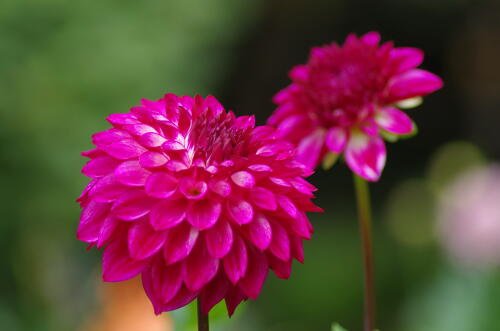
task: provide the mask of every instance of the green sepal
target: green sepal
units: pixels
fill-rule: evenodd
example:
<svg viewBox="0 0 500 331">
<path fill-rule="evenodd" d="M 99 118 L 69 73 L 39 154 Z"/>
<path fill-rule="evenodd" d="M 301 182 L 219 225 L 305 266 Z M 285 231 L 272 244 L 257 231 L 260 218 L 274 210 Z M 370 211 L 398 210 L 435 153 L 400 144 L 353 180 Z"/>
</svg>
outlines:
<svg viewBox="0 0 500 331">
<path fill-rule="evenodd" d="M 339 154 L 329 151 L 324 157 L 322 163 L 322 167 L 324 170 L 328 170 L 336 163 L 339 158 Z"/>
</svg>

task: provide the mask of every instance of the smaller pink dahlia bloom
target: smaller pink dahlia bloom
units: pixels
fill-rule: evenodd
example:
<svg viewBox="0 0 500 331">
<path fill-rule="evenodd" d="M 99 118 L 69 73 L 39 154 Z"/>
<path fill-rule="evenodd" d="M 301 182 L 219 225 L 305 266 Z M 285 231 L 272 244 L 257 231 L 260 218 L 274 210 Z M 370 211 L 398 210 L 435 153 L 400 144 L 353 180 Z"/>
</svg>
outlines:
<svg viewBox="0 0 500 331">
<path fill-rule="evenodd" d="M 103 280 L 111 282 L 122 281 L 141 274 L 144 288 L 151 301 L 157 314 L 182 307 L 198 297 L 202 298 L 202 311 L 207 314 L 215 304 L 224 299 L 230 316 L 242 300 L 257 298 L 270 268 L 281 278 L 289 278 L 293 259 L 303 262 L 302 240 L 310 238 L 313 229 L 306 215 L 306 211 L 320 211 L 311 201 L 315 188 L 303 178 L 311 174 L 311 170 L 295 160 L 293 145 L 278 138 L 273 127 L 266 126 L 256 127 L 252 116 L 237 117 L 231 112 L 227 113 L 214 97 L 180 97 L 168 94 L 158 101 L 142 100 L 142 106 L 132 108 L 130 113 L 109 115 L 108 120 L 114 128 L 93 135 L 92 140 L 96 148 L 82 154 L 91 159 L 81 171 L 92 179 L 78 200 L 83 208 L 77 233 L 77 238 L 99 248 L 104 247 L 103 262 Z"/>
<path fill-rule="evenodd" d="M 355 173 L 369 181 L 375 181 L 379 179 L 386 160 L 386 151 L 383 137 L 392 139 L 411 134 L 416 129 L 412 121 L 400 108 L 415 103 L 422 97 L 442 87 L 442 80 L 432 73 L 416 68 L 423 61 L 423 53 L 420 49 L 405 47 L 394 47 L 392 42 L 387 42 L 380 45 L 380 35 L 376 32 L 370 32 L 359 38 L 352 34 L 348 36 L 343 46 L 333 44 L 321 47 L 313 48 L 307 64 L 294 67 L 290 72 L 292 83 L 273 98 L 278 107 L 269 119 L 268 124 L 278 128 L 280 136 L 297 145 L 297 159 L 309 167 L 314 167 L 330 153 L 334 156 L 343 153 L 346 163 Z"/>
</svg>

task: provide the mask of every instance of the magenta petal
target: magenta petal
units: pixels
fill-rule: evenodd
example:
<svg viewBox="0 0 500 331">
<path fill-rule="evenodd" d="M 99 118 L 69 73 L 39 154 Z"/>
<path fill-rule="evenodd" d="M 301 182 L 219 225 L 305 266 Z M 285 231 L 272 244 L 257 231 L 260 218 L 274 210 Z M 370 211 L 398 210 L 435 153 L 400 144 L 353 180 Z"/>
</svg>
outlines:
<svg viewBox="0 0 500 331">
<path fill-rule="evenodd" d="M 219 275 L 206 286 L 204 288 L 200 294 L 200 298 L 202 306 L 202 314 L 208 314 L 211 309 L 219 302 L 224 298 L 229 288 L 229 283 L 226 277 L 223 277 L 220 272 Z"/>
<path fill-rule="evenodd" d="M 203 181 L 196 180 L 188 177 L 180 180 L 179 185 L 180 190 L 186 198 L 194 200 L 199 200 L 205 197 L 208 188 L 207 184 Z"/>
<path fill-rule="evenodd" d="M 131 190 L 122 194 L 119 198 L 113 205 L 112 210 L 112 215 L 122 220 L 131 221 L 135 220 L 143 216 L 147 215 L 150 211 L 152 206 L 155 202 L 152 198 L 148 197 L 143 191 L 135 190 Z"/>
<path fill-rule="evenodd" d="M 360 40 L 366 44 L 369 45 L 374 46 L 378 45 L 381 39 L 381 37 L 379 33 L 374 31 L 370 31 L 372 32 L 369 32 L 360 37 Z"/>
<path fill-rule="evenodd" d="M 214 179 L 210 181 L 209 182 L 208 186 L 211 191 L 212 191 L 223 197 L 226 197 L 230 195 L 231 191 L 231 186 L 227 181 L 223 180 L 218 180 Z"/>
<path fill-rule="evenodd" d="M 150 260 L 135 260 L 130 257 L 128 253 L 127 245 L 125 240 L 121 240 L 117 241 L 114 241 L 105 248 L 103 256 L 103 280 L 107 282 L 114 282 L 123 281 L 132 278 L 144 270 L 144 269 L 148 264 Z"/>
<path fill-rule="evenodd" d="M 428 94 L 440 89 L 443 85 L 442 80 L 437 76 L 427 71 L 419 69 L 414 69 L 398 75 L 394 79 L 389 86 L 388 95 L 388 103 L 390 103 Z"/>
<path fill-rule="evenodd" d="M 145 188 L 147 194 L 153 197 L 160 198 L 168 198 L 176 192 L 178 182 L 176 178 L 166 173 L 162 172 L 158 172 L 153 174 L 148 178 L 146 183 Z"/>
<path fill-rule="evenodd" d="M 421 64 L 424 57 L 424 53 L 420 49 L 408 47 L 399 47 L 391 50 L 389 55 L 391 62 L 397 67 L 396 73 L 402 73 L 411 69 L 415 68 Z"/>
<path fill-rule="evenodd" d="M 154 290 L 156 291 L 158 298 L 162 303 L 166 303 L 173 299 L 179 291 L 181 287 L 183 278 L 182 275 L 182 265 L 178 263 L 167 266 L 161 258 L 159 259 L 155 259 L 152 265 L 151 274 L 151 279 L 153 283 Z"/>
<path fill-rule="evenodd" d="M 229 254 L 224 257 L 223 262 L 224 269 L 226 274 L 231 282 L 235 284 L 245 275 L 247 268 L 247 248 L 245 243 L 239 236 L 235 234 L 233 241 L 233 247 L 229 253 Z"/>
<path fill-rule="evenodd" d="M 267 260 L 264 253 L 258 251 L 254 249 L 248 249 L 248 268 L 245 277 L 240 280 L 238 284 L 245 294 L 252 299 L 256 299 L 260 293 L 261 290 L 268 273 L 268 265 Z"/>
<path fill-rule="evenodd" d="M 291 251 L 290 246 L 290 242 L 289 237 L 285 229 L 277 222 L 271 223 L 272 229 L 272 239 L 271 243 L 269 247 L 270 252 L 275 256 L 280 259 L 286 261 L 290 259 L 290 253 Z"/>
<path fill-rule="evenodd" d="M 325 131 L 321 129 L 318 129 L 308 136 L 302 139 L 299 143 L 297 147 L 297 160 L 303 164 L 308 167 L 313 168 L 317 165 L 324 143 Z"/>
<path fill-rule="evenodd" d="M 111 238 L 114 232 L 118 226 L 120 221 L 110 215 L 108 215 L 104 221 L 100 230 L 99 237 L 97 244 L 97 248 L 100 248 L 107 244 L 108 242 Z"/>
<path fill-rule="evenodd" d="M 412 120 L 402 111 L 396 108 L 381 108 L 378 112 L 375 118 L 376 123 L 383 129 L 389 132 L 400 135 L 408 134 L 412 132 L 414 128 Z"/>
<path fill-rule="evenodd" d="M 104 177 L 98 179 L 95 184 L 89 192 L 89 195 L 95 200 L 101 202 L 111 202 L 113 201 L 128 188 L 115 180 L 113 173 Z"/>
<path fill-rule="evenodd" d="M 139 144 L 134 140 L 128 139 L 129 140 L 124 140 L 107 145 L 102 146 L 101 149 L 108 154 L 113 157 L 118 159 L 123 160 L 134 158 L 139 156 L 143 153 L 147 151 L 144 147 Z"/>
<path fill-rule="evenodd" d="M 169 159 L 164 153 L 157 152 L 153 151 L 150 151 L 143 153 L 139 158 L 140 165 L 147 168 L 156 168 L 165 165 Z"/>
<path fill-rule="evenodd" d="M 248 202 L 244 200 L 238 199 L 228 200 L 226 205 L 228 213 L 231 219 L 236 223 L 241 225 L 246 224 L 252 221 L 254 212 L 252 205 Z"/>
<path fill-rule="evenodd" d="M 361 133 L 357 133 L 352 135 L 347 145 L 345 153 L 345 159 L 350 169 L 358 175 L 369 181 L 374 181 L 378 180 L 384 167 L 386 158 L 386 151 L 384 141 L 379 137 L 374 137 L 365 135 Z"/>
<path fill-rule="evenodd" d="M 299 263 L 304 263 L 304 257 L 303 242 L 302 238 L 301 238 L 297 236 L 291 235 L 290 238 L 291 251 L 292 257 L 296 259 Z"/>
<path fill-rule="evenodd" d="M 163 255 L 166 263 L 171 264 L 182 260 L 188 256 L 191 252 L 196 242 L 199 235 L 199 231 L 195 228 L 191 226 L 187 223 L 183 223 L 178 226 L 169 230 L 168 237 L 164 245 Z"/>
<path fill-rule="evenodd" d="M 129 230 L 128 235 L 128 245 L 130 256 L 134 259 L 138 260 L 142 260 L 147 258 L 151 256 L 161 249 L 166 240 L 167 234 L 165 231 L 156 231 L 146 222 L 139 222 L 132 225 Z"/>
<path fill-rule="evenodd" d="M 273 211 L 277 209 L 277 204 L 275 195 L 270 191 L 264 188 L 258 187 L 256 187 L 251 190 L 250 195 L 251 198 L 253 203 L 257 206 L 263 209 L 267 210 L 271 210 Z"/>
<path fill-rule="evenodd" d="M 297 216 L 298 210 L 294 203 L 286 196 L 284 195 L 278 195 L 277 198 L 278 203 L 281 208 L 286 214 L 292 218 L 298 217 Z"/>
<path fill-rule="evenodd" d="M 225 298 L 226 305 L 228 312 L 229 316 L 232 316 L 235 310 L 239 304 L 248 298 L 245 295 L 239 287 L 233 287 L 228 290 L 228 291 Z"/>
<path fill-rule="evenodd" d="M 197 291 L 210 281 L 211 281 L 218 271 L 219 264 L 219 260 L 211 256 L 205 246 L 205 242 L 198 241 L 197 245 L 183 264 L 183 276 L 186 286 L 192 291 Z"/>
<path fill-rule="evenodd" d="M 262 251 L 267 249 L 271 243 L 272 235 L 272 231 L 271 226 L 269 222 L 265 216 L 261 214 L 257 214 L 252 222 L 247 225 L 246 227 L 249 239 L 256 247 Z"/>
<path fill-rule="evenodd" d="M 231 175 L 231 178 L 234 183 L 239 186 L 243 188 L 252 188 L 255 184 L 255 179 L 253 175 L 246 171 L 239 171 Z"/>
<path fill-rule="evenodd" d="M 289 223 L 289 228 L 290 228 L 298 235 L 304 239 L 305 239 L 309 240 L 311 236 L 312 232 L 310 229 L 310 224 L 305 213 L 303 212 L 298 212 L 296 216 L 297 217 L 286 219 Z"/>
<path fill-rule="evenodd" d="M 329 149 L 331 151 L 334 153 L 339 154 L 344 150 L 346 144 L 347 138 L 347 134 L 346 130 L 341 128 L 336 127 L 328 130 L 325 137 L 325 141 L 326 145 Z"/>
<path fill-rule="evenodd" d="M 113 158 L 105 155 L 106 156 L 101 156 L 93 159 L 88 162 L 82 169 L 82 173 L 89 177 L 94 178 L 102 177 L 107 175 L 113 172 L 115 168 L 119 165 L 120 162 Z"/>
<path fill-rule="evenodd" d="M 218 202 L 206 199 L 204 200 L 194 200 L 190 201 L 189 206 L 187 212 L 187 219 L 189 223 L 195 227 L 200 230 L 207 229 L 213 226 L 217 221 L 221 213 L 221 204 Z"/>
<path fill-rule="evenodd" d="M 114 128 L 108 130 L 96 133 L 92 135 L 92 143 L 97 146 L 101 147 L 125 140 L 130 139 L 131 135 L 128 133 L 124 131 L 119 129 Z"/>
<path fill-rule="evenodd" d="M 178 309 L 185 306 L 195 299 L 199 294 L 198 290 L 194 292 L 183 286 L 178 292 L 176 296 L 171 300 L 167 303 L 162 306 L 162 311 L 170 311 Z"/>
<path fill-rule="evenodd" d="M 186 199 L 181 198 L 174 200 L 167 199 L 158 203 L 152 208 L 150 216 L 150 222 L 154 229 L 159 230 L 164 230 L 175 226 L 182 222 L 185 218 L 188 204 Z"/>
<path fill-rule="evenodd" d="M 109 210 L 109 203 L 99 203 L 91 200 L 88 205 L 84 207 L 82 213 L 80 217 L 80 222 L 78 226 L 77 233 L 77 238 L 82 241 L 90 243 L 97 241 L 104 221 Z"/>
<path fill-rule="evenodd" d="M 271 254 L 268 254 L 267 257 L 269 265 L 269 266 L 275 273 L 277 277 L 283 279 L 287 279 L 290 277 L 292 269 L 292 260 L 283 261 L 275 257 Z"/>
<path fill-rule="evenodd" d="M 143 168 L 137 160 L 130 160 L 122 163 L 115 169 L 114 173 L 116 180 L 122 184 L 129 186 L 143 186 L 146 182 L 147 178 L 150 176 L 151 172 Z"/>
<path fill-rule="evenodd" d="M 232 229 L 230 225 L 227 221 L 221 220 L 212 227 L 204 232 L 207 246 L 209 253 L 215 258 L 219 259 L 224 257 L 228 253 L 232 246 L 233 242 L 233 233 Z"/>
</svg>

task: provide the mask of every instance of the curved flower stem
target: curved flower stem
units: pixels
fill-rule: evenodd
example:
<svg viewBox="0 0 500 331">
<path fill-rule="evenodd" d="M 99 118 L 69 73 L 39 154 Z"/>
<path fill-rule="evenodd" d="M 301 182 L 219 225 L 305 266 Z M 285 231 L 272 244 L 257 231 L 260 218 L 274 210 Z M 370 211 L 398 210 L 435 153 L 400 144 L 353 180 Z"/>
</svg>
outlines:
<svg viewBox="0 0 500 331">
<path fill-rule="evenodd" d="M 197 311 L 198 327 L 198 331 L 209 331 L 209 321 L 208 314 L 206 314 L 206 315 L 202 313 L 201 300 L 201 298 L 198 298 L 197 301 Z"/>
<path fill-rule="evenodd" d="M 371 227 L 371 211 L 370 196 L 368 184 L 365 180 L 354 174 L 354 183 L 356 194 L 359 221 L 360 233 L 363 255 L 364 281 L 364 331 L 373 331 L 375 328 L 375 309 L 374 276 L 373 268 L 374 268 Z"/>
</svg>

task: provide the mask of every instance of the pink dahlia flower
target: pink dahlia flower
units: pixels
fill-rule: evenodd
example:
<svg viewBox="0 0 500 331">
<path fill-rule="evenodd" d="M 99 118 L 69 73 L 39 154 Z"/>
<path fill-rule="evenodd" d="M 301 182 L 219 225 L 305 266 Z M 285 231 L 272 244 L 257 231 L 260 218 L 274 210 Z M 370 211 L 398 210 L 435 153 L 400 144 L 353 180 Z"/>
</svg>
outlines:
<svg viewBox="0 0 500 331">
<path fill-rule="evenodd" d="M 311 202 L 315 188 L 302 178 L 312 173 L 303 164 L 295 161 L 292 145 L 277 138 L 274 128 L 267 126 L 255 127 L 253 116 L 236 117 L 232 112 L 227 113 L 214 97 L 180 97 L 168 94 L 158 101 L 142 100 L 142 106 L 132 108 L 128 114 L 113 114 L 107 117 L 113 128 L 93 135 L 92 140 L 97 147 L 82 154 L 91 159 L 81 171 L 89 177 L 93 178 L 78 200 L 83 208 L 77 233 L 79 239 L 99 248 L 104 247 L 103 264 L 103 279 L 110 282 L 127 280 L 141 273 L 144 288 L 152 303 L 157 314 L 182 307 L 197 297 L 201 297 L 203 313 L 207 313 L 218 302 L 225 299 L 230 316 L 239 303 L 248 298 L 257 299 L 270 267 L 281 278 L 289 278 L 293 259 L 303 262 L 302 240 L 310 238 L 313 230 L 305 212 L 321 210 Z"/>
<path fill-rule="evenodd" d="M 315 167 L 320 161 L 329 159 L 343 153 L 346 162 L 353 172 L 370 181 L 378 180 L 385 164 L 386 152 L 383 137 L 391 139 L 410 134 L 416 129 L 412 121 L 400 108 L 411 104 L 415 105 L 420 98 L 442 87 L 442 80 L 432 73 L 416 68 L 423 61 L 423 52 L 415 48 L 395 48 L 391 42 L 380 44 L 380 34 L 371 31 L 360 38 L 350 34 L 342 47 L 335 43 L 323 47 L 313 48 L 308 64 L 295 66 L 290 72 L 292 83 L 273 98 L 278 107 L 269 119 L 268 124 L 279 128 L 280 136 L 297 145 L 297 158 L 308 167 Z"/>
</svg>

